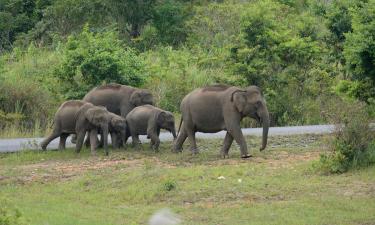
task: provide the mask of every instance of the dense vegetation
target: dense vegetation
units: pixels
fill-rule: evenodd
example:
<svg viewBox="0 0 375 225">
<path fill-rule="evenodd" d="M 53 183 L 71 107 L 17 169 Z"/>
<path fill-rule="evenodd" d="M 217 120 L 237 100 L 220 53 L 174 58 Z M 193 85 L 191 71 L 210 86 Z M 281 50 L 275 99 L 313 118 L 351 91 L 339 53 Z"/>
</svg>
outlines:
<svg viewBox="0 0 375 225">
<path fill-rule="evenodd" d="M 160 106 L 169 110 L 178 111 L 178 103 L 186 93 L 199 86 L 221 82 L 242 86 L 259 85 L 264 91 L 272 113 L 273 123 L 277 125 L 323 123 L 326 119 L 321 113 L 340 96 L 355 98 L 370 104 L 374 104 L 375 88 L 374 60 L 375 56 L 375 1 L 310 1 L 306 0 L 284 1 L 209 1 L 155 0 L 131 1 L 108 0 L 104 1 L 70 0 L 0 0 L 1 97 L 1 125 L 13 120 L 21 120 L 41 123 L 54 111 L 56 104 L 65 99 L 80 98 L 90 88 L 104 82 L 115 82 L 149 88 L 154 92 Z M 19 88 L 24 83 L 26 88 Z"/>
<path fill-rule="evenodd" d="M 262 88 L 267 101 L 273 125 L 313 124 L 335 122 L 347 124 L 344 117 L 338 116 L 332 121 L 332 116 L 342 111 L 354 113 L 358 111 L 365 116 L 356 121 L 369 121 L 375 114 L 375 0 L 345 0 L 323 1 L 301 0 L 225 0 L 219 1 L 163 0 L 0 0 L 0 120 L 1 136 L 23 133 L 30 135 L 43 135 L 57 106 L 66 99 L 79 99 L 92 87 L 105 83 L 113 82 L 147 88 L 152 91 L 159 107 L 178 113 L 179 104 L 184 95 L 195 88 L 214 83 L 225 83 L 240 86 L 257 85 Z M 373 137 L 369 137 L 365 142 L 366 150 Z M 363 145 L 352 147 L 361 153 Z M 342 144 L 338 143 L 334 149 L 343 149 Z M 348 138 L 357 138 L 354 134 Z M 357 131 L 363 133 L 359 126 Z"/>
</svg>

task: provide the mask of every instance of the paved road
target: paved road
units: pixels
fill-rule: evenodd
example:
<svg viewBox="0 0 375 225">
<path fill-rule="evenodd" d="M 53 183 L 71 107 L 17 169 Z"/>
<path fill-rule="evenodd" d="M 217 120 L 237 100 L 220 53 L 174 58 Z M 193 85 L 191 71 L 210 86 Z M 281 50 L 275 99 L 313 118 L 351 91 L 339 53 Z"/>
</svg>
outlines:
<svg viewBox="0 0 375 225">
<path fill-rule="evenodd" d="M 311 126 L 302 126 L 280 127 L 271 127 L 269 131 L 269 136 L 282 135 L 309 134 L 324 134 L 333 132 L 334 126 L 332 125 L 313 125 Z M 16 139 L 0 139 L 0 152 L 14 152 L 27 149 L 40 149 L 39 145 L 43 138 L 18 138 Z M 197 133 L 196 138 L 212 139 L 219 138 L 224 138 L 226 132 L 222 131 L 217 133 Z M 244 135 L 262 136 L 262 128 L 245 128 L 241 130 L 243 131 Z M 171 141 L 173 138 L 171 134 L 162 132 L 160 136 L 161 141 Z M 49 144 L 48 149 L 57 149 L 59 139 L 55 139 Z M 70 143 L 70 138 L 68 138 L 67 143 L 67 147 L 73 147 L 74 145 Z M 141 136 L 140 138 L 143 143 L 148 141 L 145 136 Z"/>
</svg>

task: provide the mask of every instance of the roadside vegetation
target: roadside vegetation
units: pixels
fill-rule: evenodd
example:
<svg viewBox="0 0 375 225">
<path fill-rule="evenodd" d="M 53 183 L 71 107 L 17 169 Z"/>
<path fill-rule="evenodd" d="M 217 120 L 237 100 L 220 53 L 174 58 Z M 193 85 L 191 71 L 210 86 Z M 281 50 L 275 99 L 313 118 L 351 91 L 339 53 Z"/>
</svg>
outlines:
<svg viewBox="0 0 375 225">
<path fill-rule="evenodd" d="M 103 83 L 116 82 L 150 89 L 154 94 L 158 105 L 164 109 L 176 112 L 183 96 L 195 88 L 216 83 L 225 83 L 240 86 L 257 85 L 261 87 L 266 98 L 273 125 L 279 126 L 288 125 L 328 123 L 329 119 L 325 115 L 331 105 L 341 99 L 363 101 L 374 117 L 374 98 L 375 94 L 374 75 L 374 18 L 375 2 L 358 0 L 314 1 L 305 0 L 285 1 L 280 0 L 254 1 L 227 0 L 223 1 L 150 0 L 138 1 L 107 0 L 103 1 L 72 0 L 26 0 L 0 0 L 0 124 L 2 137 L 17 136 L 17 130 L 26 137 L 44 133 L 58 105 L 64 100 L 80 98 L 91 88 Z"/>
</svg>

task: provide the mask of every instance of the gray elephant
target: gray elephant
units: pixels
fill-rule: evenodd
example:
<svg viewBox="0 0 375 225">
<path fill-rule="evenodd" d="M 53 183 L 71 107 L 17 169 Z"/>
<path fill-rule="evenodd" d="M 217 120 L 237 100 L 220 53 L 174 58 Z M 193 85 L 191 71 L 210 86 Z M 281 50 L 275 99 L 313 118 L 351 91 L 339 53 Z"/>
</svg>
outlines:
<svg viewBox="0 0 375 225">
<path fill-rule="evenodd" d="M 151 148 L 157 151 L 160 144 L 159 133 L 160 135 L 160 129 L 165 129 L 171 132 L 174 138 L 176 138 L 175 123 L 174 117 L 172 113 L 150 105 L 146 105 L 142 106 L 139 106 L 133 109 L 126 117 L 127 129 L 130 134 L 128 132 L 127 136 L 131 135 L 132 137 L 133 145 L 137 145 L 140 141 L 139 140 L 138 135 L 147 135 L 147 137 L 151 139 Z"/>
<path fill-rule="evenodd" d="M 89 135 L 91 143 L 91 150 L 92 154 L 95 154 L 96 148 L 96 142 L 98 129 L 102 130 L 104 134 L 103 144 L 105 149 L 106 155 L 108 155 L 107 139 L 108 135 L 109 113 L 105 107 L 95 106 L 93 104 L 78 100 L 70 100 L 72 101 L 67 101 L 62 104 L 57 111 L 54 118 L 54 128 L 52 134 L 43 140 L 41 144 L 42 149 L 45 150 L 48 144 L 55 138 L 60 137 L 59 150 L 64 149 L 67 137 L 71 134 L 77 134 L 76 152 L 80 152 L 86 132 L 89 132 Z"/>
<path fill-rule="evenodd" d="M 263 133 L 261 151 L 266 148 L 269 126 L 269 115 L 266 104 L 260 89 L 256 86 L 250 86 L 244 89 L 233 86 L 223 85 L 215 85 L 197 89 L 185 96 L 181 103 L 180 109 L 182 114 L 177 140 L 174 145 L 174 151 L 181 151 L 184 141 L 188 138 L 190 142 L 192 153 L 198 153 L 195 137 L 195 132 L 214 133 L 223 130 L 227 131 L 222 148 L 221 153 L 224 158 L 228 156 L 229 149 L 234 139 L 240 147 L 241 155 L 242 158 L 247 158 L 252 156 L 248 152 L 247 146 L 239 124 L 244 117 L 248 117 L 253 118 L 262 123 L 263 127 Z"/>
<path fill-rule="evenodd" d="M 126 135 L 126 123 L 125 118 L 122 117 L 113 113 L 109 112 L 109 133 L 111 136 L 112 144 L 113 148 L 118 148 L 120 144 L 125 139 Z M 98 140 L 97 139 L 97 143 L 99 143 L 99 147 L 103 145 L 103 136 L 100 141 Z M 87 138 L 85 143 L 87 147 L 88 146 L 90 145 L 90 138 Z M 102 134 L 101 130 L 99 128 L 98 133 Z"/>
<path fill-rule="evenodd" d="M 133 109 L 138 106 L 148 104 L 153 105 L 153 97 L 150 91 L 145 89 L 141 89 L 119 84 L 112 83 L 110 84 L 106 84 L 95 88 L 90 91 L 84 96 L 83 101 L 89 102 L 95 105 L 106 106 L 107 110 L 113 113 L 122 116 L 124 119 L 128 113 Z"/>
</svg>

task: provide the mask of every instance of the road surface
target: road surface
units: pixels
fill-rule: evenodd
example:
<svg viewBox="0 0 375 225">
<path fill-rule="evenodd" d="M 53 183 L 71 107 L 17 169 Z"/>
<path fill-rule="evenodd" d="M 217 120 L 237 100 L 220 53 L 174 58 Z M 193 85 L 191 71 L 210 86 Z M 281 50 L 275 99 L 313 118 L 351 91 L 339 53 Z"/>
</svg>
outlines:
<svg viewBox="0 0 375 225">
<path fill-rule="evenodd" d="M 301 126 L 279 127 L 271 127 L 269 131 L 269 136 L 284 135 L 309 134 L 323 134 L 332 133 L 334 129 L 334 125 L 313 125 L 309 126 Z M 10 152 L 14 152 L 28 149 L 29 150 L 40 149 L 40 143 L 44 138 L 17 138 L 15 139 L 0 139 L 0 153 Z M 202 133 L 198 132 L 196 135 L 197 138 L 209 139 L 213 139 L 224 138 L 225 134 L 225 131 L 215 133 Z M 242 130 L 244 135 L 262 136 L 262 128 L 244 128 Z M 160 135 L 160 141 L 171 141 L 173 138 L 171 134 L 163 131 Z M 48 145 L 48 149 L 57 149 L 58 145 L 59 139 L 57 138 Z M 67 141 L 67 147 L 74 147 L 74 144 L 72 144 L 69 137 Z M 146 136 L 140 136 L 140 140 L 143 142 L 147 142 Z"/>
</svg>

